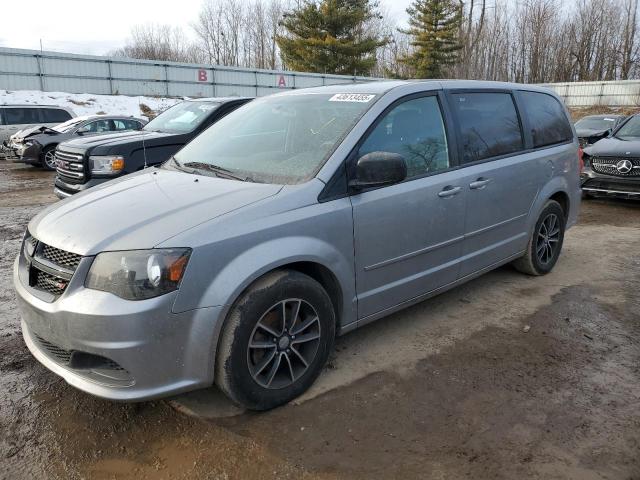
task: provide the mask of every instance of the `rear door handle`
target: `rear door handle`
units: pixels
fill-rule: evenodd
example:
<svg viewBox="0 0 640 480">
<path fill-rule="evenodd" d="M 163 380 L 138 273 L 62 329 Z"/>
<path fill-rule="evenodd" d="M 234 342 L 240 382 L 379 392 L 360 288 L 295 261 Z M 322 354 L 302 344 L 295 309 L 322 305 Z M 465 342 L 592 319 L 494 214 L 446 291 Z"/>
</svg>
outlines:
<svg viewBox="0 0 640 480">
<path fill-rule="evenodd" d="M 438 193 L 438 196 L 442 198 L 446 198 L 451 197 L 460 193 L 461 189 L 461 187 L 457 186 L 448 186 Z"/>
<path fill-rule="evenodd" d="M 491 180 L 486 178 L 480 177 L 475 181 L 470 183 L 469 185 L 470 189 L 481 189 L 485 187 Z"/>
</svg>

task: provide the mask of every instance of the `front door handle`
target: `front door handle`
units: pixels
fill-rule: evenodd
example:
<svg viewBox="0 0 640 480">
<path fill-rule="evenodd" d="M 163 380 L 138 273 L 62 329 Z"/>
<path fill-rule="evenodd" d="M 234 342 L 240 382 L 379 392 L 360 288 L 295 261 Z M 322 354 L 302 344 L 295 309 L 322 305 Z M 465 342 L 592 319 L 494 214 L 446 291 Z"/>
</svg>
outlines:
<svg viewBox="0 0 640 480">
<path fill-rule="evenodd" d="M 457 186 L 450 186 L 452 185 L 445 187 L 443 190 L 438 193 L 438 196 L 442 198 L 446 198 L 451 197 L 460 193 L 461 189 L 461 187 Z"/>
<path fill-rule="evenodd" d="M 470 183 L 469 185 L 470 189 L 481 189 L 485 187 L 491 180 L 486 178 L 480 177 L 475 181 Z"/>
</svg>

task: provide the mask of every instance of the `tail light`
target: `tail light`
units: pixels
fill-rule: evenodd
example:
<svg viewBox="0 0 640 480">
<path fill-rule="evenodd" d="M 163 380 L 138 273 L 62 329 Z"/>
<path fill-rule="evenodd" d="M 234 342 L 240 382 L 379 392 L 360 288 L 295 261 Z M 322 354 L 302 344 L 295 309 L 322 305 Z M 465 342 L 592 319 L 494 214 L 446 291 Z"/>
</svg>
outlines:
<svg viewBox="0 0 640 480">
<path fill-rule="evenodd" d="M 582 173 L 584 169 L 584 157 L 583 159 L 584 153 L 583 148 L 580 146 L 579 145 L 578 152 L 578 162 L 579 160 L 580 173 Z"/>
</svg>

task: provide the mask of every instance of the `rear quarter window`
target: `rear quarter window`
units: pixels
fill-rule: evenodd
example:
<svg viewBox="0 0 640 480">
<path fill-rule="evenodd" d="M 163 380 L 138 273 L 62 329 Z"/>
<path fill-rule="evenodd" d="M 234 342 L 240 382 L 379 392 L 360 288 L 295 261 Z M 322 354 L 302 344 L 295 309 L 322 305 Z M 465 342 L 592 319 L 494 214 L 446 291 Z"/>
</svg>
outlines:
<svg viewBox="0 0 640 480">
<path fill-rule="evenodd" d="M 72 118 L 70 114 L 66 111 L 61 109 L 49 108 L 44 108 L 40 110 L 40 114 L 42 118 L 42 123 L 62 123 Z"/>
<path fill-rule="evenodd" d="M 543 147 L 568 142 L 573 140 L 573 133 L 569 121 L 561 104 L 555 97 L 544 93 L 537 92 L 521 91 L 520 96 L 524 106 L 531 132 L 534 148 Z"/>
</svg>

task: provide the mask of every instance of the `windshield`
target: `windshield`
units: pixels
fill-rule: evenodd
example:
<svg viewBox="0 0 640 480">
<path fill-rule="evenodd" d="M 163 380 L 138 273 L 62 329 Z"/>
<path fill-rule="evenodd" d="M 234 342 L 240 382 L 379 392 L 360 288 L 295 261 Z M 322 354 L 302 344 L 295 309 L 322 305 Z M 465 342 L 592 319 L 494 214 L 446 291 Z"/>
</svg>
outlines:
<svg viewBox="0 0 640 480">
<path fill-rule="evenodd" d="M 635 116 L 630 119 L 616 132 L 615 137 L 621 138 L 622 137 L 627 137 L 636 138 L 640 137 L 640 116 Z"/>
<path fill-rule="evenodd" d="M 610 129 L 614 127 L 616 122 L 616 118 L 610 117 L 586 117 L 575 123 L 576 129 L 586 129 L 604 131 Z"/>
<path fill-rule="evenodd" d="M 216 102 L 208 102 L 186 101 L 181 103 L 177 104 L 163 112 L 145 126 L 142 130 L 149 131 L 171 133 L 187 133 L 192 131 L 206 119 L 210 113 L 217 109 L 220 104 Z"/>
<path fill-rule="evenodd" d="M 52 130 L 62 133 L 66 133 L 70 131 L 82 122 L 86 120 L 85 118 L 75 118 L 65 122 L 52 127 Z"/>
<path fill-rule="evenodd" d="M 365 94 L 290 94 L 265 97 L 255 100 L 228 115 L 209 128 L 176 154 L 175 159 L 184 166 L 191 164 L 197 169 L 199 163 L 202 170 L 208 170 L 204 164 L 213 165 L 248 180 L 267 183 L 295 184 L 308 179 L 320 168 L 328 156 L 373 102 L 375 95 Z"/>
</svg>

